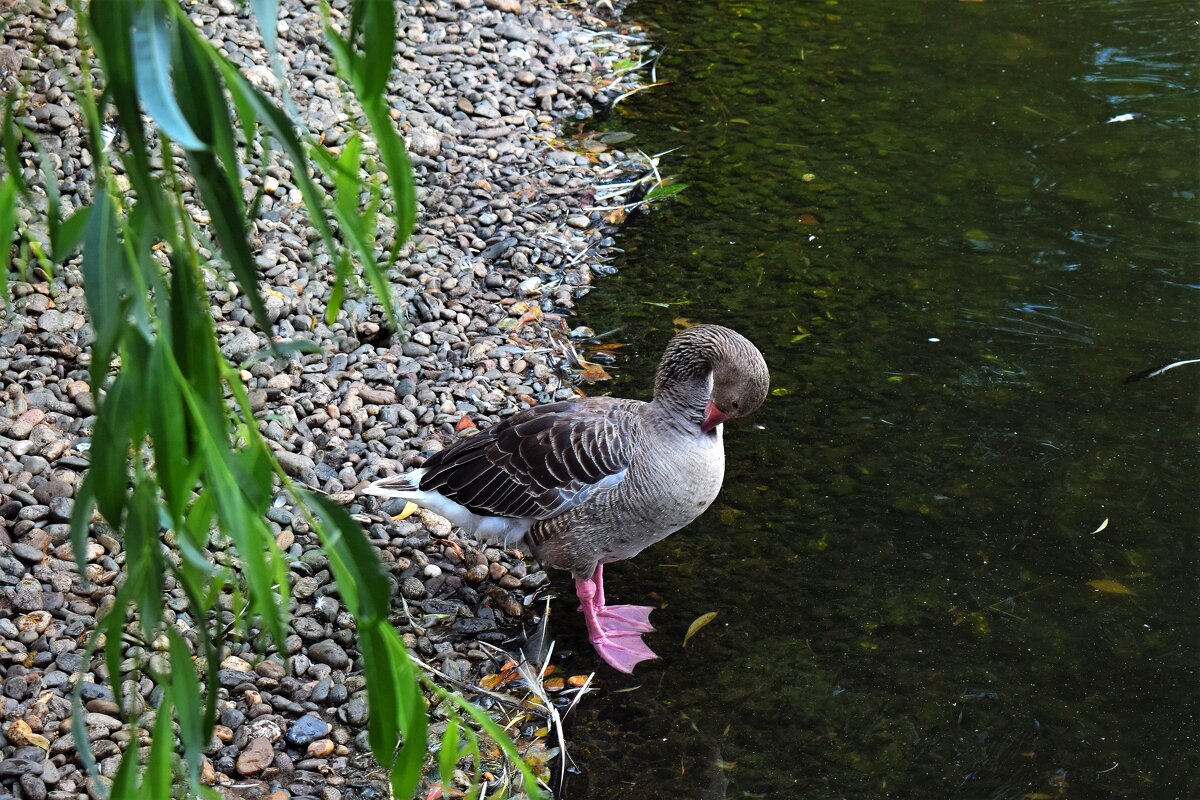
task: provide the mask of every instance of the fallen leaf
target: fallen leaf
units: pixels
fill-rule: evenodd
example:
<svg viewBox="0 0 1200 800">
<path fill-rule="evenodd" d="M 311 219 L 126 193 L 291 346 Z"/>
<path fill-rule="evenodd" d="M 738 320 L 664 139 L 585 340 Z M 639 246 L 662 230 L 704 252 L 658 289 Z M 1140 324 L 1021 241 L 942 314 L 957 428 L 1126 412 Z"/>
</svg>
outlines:
<svg viewBox="0 0 1200 800">
<path fill-rule="evenodd" d="M 420 508 L 414 503 L 410 502 L 406 502 L 404 508 L 396 515 L 391 518 L 395 521 L 400 521 L 406 519 L 417 511 Z"/>
<path fill-rule="evenodd" d="M 512 330 L 515 331 L 527 324 L 533 322 L 542 318 L 543 314 L 541 307 L 537 305 L 532 305 L 517 321 Z"/>
<path fill-rule="evenodd" d="M 688 642 L 696 633 L 715 619 L 718 613 L 714 611 L 702 615 L 695 620 L 689 627 L 685 635 L 682 646 L 685 648 Z"/>
<path fill-rule="evenodd" d="M 734 761 L 728 761 L 720 759 L 717 759 L 715 763 L 718 768 L 725 771 L 731 770 L 735 768 L 738 762 Z"/>
<path fill-rule="evenodd" d="M 719 515 L 722 522 L 727 525 L 733 525 L 743 514 L 742 510 L 730 507 L 723 507 L 720 511 Z"/>
<path fill-rule="evenodd" d="M 1103 522 L 1092 532 L 1093 535 L 1098 533 L 1106 529 L 1109 522 L 1109 518 L 1105 518 Z"/>
<path fill-rule="evenodd" d="M 624 207 L 618 207 L 603 218 L 610 224 L 618 225 L 624 222 L 626 218 L 626 211 Z"/>
<path fill-rule="evenodd" d="M 583 675 L 576 675 L 568 677 L 567 684 L 573 688 L 577 688 L 581 687 L 587 683 L 589 676 Z"/>
<path fill-rule="evenodd" d="M 50 741 L 45 737 L 36 733 L 30 733 L 26 735 L 26 744 L 38 747 L 44 750 L 48 753 L 50 748 Z"/>
<path fill-rule="evenodd" d="M 804 213 L 798 216 L 798 222 L 805 225 L 815 226 L 820 224 L 819 219 L 814 215 L 810 213 Z"/>
<path fill-rule="evenodd" d="M 611 380 L 612 376 L 598 364 L 580 359 L 581 373 L 583 379 L 591 382 Z"/>
<path fill-rule="evenodd" d="M 1087 582 L 1087 585 L 1099 591 L 1106 593 L 1119 595 L 1134 596 L 1136 593 L 1118 581 L 1109 579 L 1098 579 Z"/>
<path fill-rule="evenodd" d="M 470 429 L 476 429 L 477 427 L 468 415 L 463 415 L 455 427 L 456 432 L 461 432 Z"/>
<path fill-rule="evenodd" d="M 564 679 L 556 677 L 545 680 L 542 687 L 548 692 L 556 692 L 561 691 L 565 685 Z"/>
</svg>

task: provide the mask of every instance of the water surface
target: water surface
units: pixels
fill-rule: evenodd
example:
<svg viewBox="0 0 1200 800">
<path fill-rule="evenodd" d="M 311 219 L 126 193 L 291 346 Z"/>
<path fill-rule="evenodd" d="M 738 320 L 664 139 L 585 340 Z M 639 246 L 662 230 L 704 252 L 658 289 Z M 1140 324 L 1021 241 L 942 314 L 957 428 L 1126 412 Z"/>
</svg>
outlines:
<svg viewBox="0 0 1200 800">
<path fill-rule="evenodd" d="M 628 99 L 609 126 L 632 131 L 647 151 L 680 148 L 663 165 L 690 186 L 674 203 L 624 229 L 618 277 L 601 282 L 581 310 L 594 329 L 621 328 L 614 394 L 648 397 L 657 356 L 680 318 L 733 325 L 758 343 L 772 368 L 774 393 L 755 417 L 729 427 L 727 488 L 705 518 L 636 559 L 607 570 L 610 598 L 659 604 L 651 644 L 663 657 L 628 678 L 603 670 L 604 696 L 584 705 L 571 736 L 583 775 L 571 780 L 566 798 L 1198 797 L 1198 768 L 1198 366 L 1126 386 L 1124 376 L 1175 358 L 1200 357 L 1197 219 L 1197 7 L 1188 2 L 800 2 L 674 0 L 633 6 L 666 50 L 657 74 L 671 84 Z M 559 644 L 586 638 L 569 600 L 555 617 Z M 691 620 L 713 610 L 719 617 L 682 648 Z"/>
</svg>

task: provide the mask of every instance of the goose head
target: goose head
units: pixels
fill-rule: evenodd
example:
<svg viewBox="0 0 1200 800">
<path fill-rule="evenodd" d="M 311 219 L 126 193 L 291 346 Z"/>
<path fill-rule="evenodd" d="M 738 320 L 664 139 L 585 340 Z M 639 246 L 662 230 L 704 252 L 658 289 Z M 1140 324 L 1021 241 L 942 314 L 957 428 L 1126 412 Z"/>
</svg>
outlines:
<svg viewBox="0 0 1200 800">
<path fill-rule="evenodd" d="M 752 343 L 736 331 L 718 325 L 697 325 L 678 334 L 668 343 L 656 376 L 655 401 L 670 407 L 707 433 L 726 421 L 748 415 L 757 409 L 765 399 L 769 385 L 769 372 L 763 356 Z"/>
</svg>

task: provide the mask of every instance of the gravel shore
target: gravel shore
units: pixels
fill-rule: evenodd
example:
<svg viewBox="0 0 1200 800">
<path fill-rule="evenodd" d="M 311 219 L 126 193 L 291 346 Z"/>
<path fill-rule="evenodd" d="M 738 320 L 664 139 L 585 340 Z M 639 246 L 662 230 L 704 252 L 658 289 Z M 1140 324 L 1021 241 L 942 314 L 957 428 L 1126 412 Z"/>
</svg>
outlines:
<svg viewBox="0 0 1200 800">
<path fill-rule="evenodd" d="M 365 297 L 348 301 L 332 326 L 323 323 L 332 274 L 285 163 L 271 154 L 247 179 L 266 193 L 252 233 L 273 336 L 314 340 L 325 352 L 246 365 L 251 403 L 284 468 L 302 483 L 327 493 L 363 522 L 395 582 L 399 625 L 416 655 L 451 679 L 472 685 L 499 668 L 483 642 L 502 645 L 533 618 L 526 604 L 548 582 L 545 572 L 522 554 L 472 543 L 431 515 L 390 522 L 397 509 L 356 496 L 362 483 L 413 466 L 473 425 L 483 427 L 526 407 L 578 394 L 557 336 L 571 329 L 565 315 L 603 265 L 608 233 L 598 212 L 585 210 L 597 185 L 613 181 L 629 167 L 620 151 L 568 147 L 563 127 L 609 105 L 628 85 L 609 86 L 617 60 L 635 55 L 636 39 L 619 34 L 608 3 L 561 6 L 524 0 L 459 0 L 400 5 L 399 55 L 391 95 L 392 114 L 410 147 L 421 208 L 418 227 L 391 280 L 409 322 L 407 341 L 387 336 L 380 306 Z M 104 789 L 82 771 L 68 728 L 70 688 L 82 680 L 89 740 L 103 779 L 113 775 L 127 737 L 97 658 L 86 664 L 84 647 L 99 613 L 122 579 L 121 539 L 96 525 L 89 547 L 87 583 L 72 565 L 67 522 L 87 461 L 95 408 L 85 347 L 91 338 L 79 274 L 70 267 L 50 281 L 13 283 L 14 312 L 0 317 L 0 795 L 65 800 L 101 797 Z M 250 644 L 233 642 L 222 666 L 218 725 L 204 777 L 230 797 L 324 798 L 387 796 L 365 744 L 366 701 L 350 618 L 341 606 L 315 535 L 281 498 L 268 519 L 291 564 L 292 606 L 285 652 L 262 656 Z M 66 210 L 89 203 L 91 177 L 83 124 L 70 93 L 78 75 L 76 21 L 60 0 L 22 0 L 0 40 L 0 86 L 25 85 L 30 125 L 58 168 Z M 357 129 L 334 81 L 315 4 L 286 0 L 280 10 L 279 45 L 292 97 L 304 123 L 335 147 Z M 232 0 L 186 4 L 194 20 L 258 86 L 280 91 L 246 7 Z M 223 275 L 212 274 L 207 285 L 222 349 L 236 364 L 266 345 L 243 299 Z M 154 685 L 145 677 L 134 688 L 135 702 L 153 703 Z M 184 625 L 181 594 L 167 600 L 167 620 Z M 128 658 L 155 658 L 155 646 L 129 645 Z M 37 185 L 38 162 L 26 160 L 26 180 Z M 192 217 L 204 223 L 206 211 L 190 204 Z"/>
</svg>

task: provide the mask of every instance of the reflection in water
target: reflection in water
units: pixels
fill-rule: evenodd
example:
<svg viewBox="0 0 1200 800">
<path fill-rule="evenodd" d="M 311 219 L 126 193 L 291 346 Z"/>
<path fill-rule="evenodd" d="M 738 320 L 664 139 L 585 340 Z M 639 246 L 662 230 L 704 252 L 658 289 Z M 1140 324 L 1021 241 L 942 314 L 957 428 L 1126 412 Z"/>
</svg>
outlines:
<svg viewBox="0 0 1200 800">
<path fill-rule="evenodd" d="M 774 394 L 752 422 L 727 431 L 727 489 L 701 521 L 608 574 L 614 595 L 659 603 L 652 645 L 664 657 L 628 678 L 601 672 L 608 694 L 582 707 L 570 736 L 584 773 L 568 786 L 567 798 L 1200 797 L 1195 717 L 1200 708 L 1197 640 L 1197 374 L 1186 368 L 1126 386 L 1125 375 L 1197 352 L 1196 113 L 1194 6 L 1174 1 L 817 4 L 707 1 L 642 4 L 667 50 L 658 71 L 671 85 L 630 98 L 615 125 L 635 131 L 646 149 L 682 148 L 672 168 L 690 187 L 669 207 L 620 234 L 628 255 L 617 277 L 600 283 L 582 313 L 595 329 L 621 328 L 614 395 L 649 396 L 655 359 L 678 317 L 727 324 L 751 336 L 772 366 Z M 577 646 L 575 670 L 591 667 L 584 631 L 566 613 L 555 615 L 559 647 Z M 712 610 L 719 616 L 682 648 L 690 621 Z"/>
</svg>

